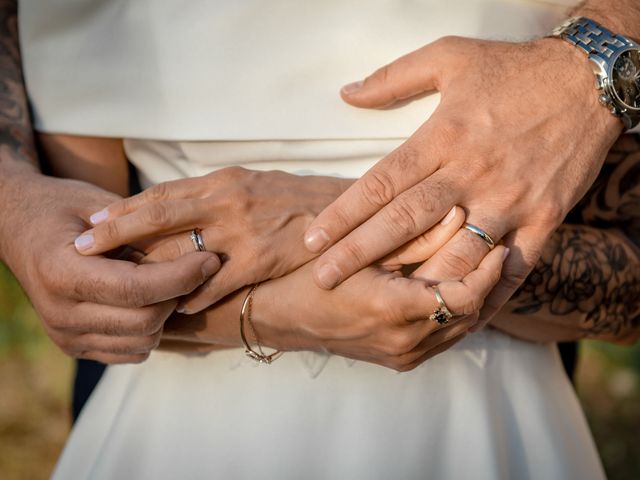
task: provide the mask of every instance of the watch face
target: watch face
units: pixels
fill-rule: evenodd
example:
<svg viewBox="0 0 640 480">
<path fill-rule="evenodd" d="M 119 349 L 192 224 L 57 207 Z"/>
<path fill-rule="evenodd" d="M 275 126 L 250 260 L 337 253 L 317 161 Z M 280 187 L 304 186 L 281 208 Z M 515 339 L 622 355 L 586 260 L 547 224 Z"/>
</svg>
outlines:
<svg viewBox="0 0 640 480">
<path fill-rule="evenodd" d="M 622 52 L 616 60 L 613 67 L 612 76 L 613 90 L 619 101 L 629 108 L 635 110 L 640 109 L 640 50 L 636 49 L 631 49 Z"/>
</svg>

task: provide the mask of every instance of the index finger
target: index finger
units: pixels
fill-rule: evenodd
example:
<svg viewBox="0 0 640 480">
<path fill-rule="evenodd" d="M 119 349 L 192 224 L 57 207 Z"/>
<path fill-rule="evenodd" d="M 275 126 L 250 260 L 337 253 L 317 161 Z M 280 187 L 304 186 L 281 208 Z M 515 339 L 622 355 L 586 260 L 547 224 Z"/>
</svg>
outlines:
<svg viewBox="0 0 640 480">
<path fill-rule="evenodd" d="M 419 184 L 404 192 L 322 255 L 314 266 L 314 279 L 320 288 L 331 289 L 338 285 L 348 277 L 426 231 L 443 218 L 451 208 L 459 199 L 458 189 L 453 186 L 446 169 L 441 169 Z"/>
<path fill-rule="evenodd" d="M 220 261 L 216 255 L 208 252 L 194 252 L 172 261 L 150 264 L 138 264 L 121 260 L 115 260 L 97 256 L 85 257 L 78 255 L 67 263 L 64 277 L 58 285 L 59 294 L 76 300 L 108 305 L 132 308 L 138 308 L 188 294 L 203 283 L 220 268 Z"/>
<path fill-rule="evenodd" d="M 406 190 L 412 187 L 436 171 L 440 164 L 437 153 L 439 140 L 432 130 L 434 114 L 412 137 L 377 163 L 331 204 L 323 210 L 307 229 L 304 239 L 306 248 L 314 253 L 319 253 L 337 242 L 364 222 Z M 425 137 L 429 139 L 429 144 L 418 138 Z"/>
</svg>

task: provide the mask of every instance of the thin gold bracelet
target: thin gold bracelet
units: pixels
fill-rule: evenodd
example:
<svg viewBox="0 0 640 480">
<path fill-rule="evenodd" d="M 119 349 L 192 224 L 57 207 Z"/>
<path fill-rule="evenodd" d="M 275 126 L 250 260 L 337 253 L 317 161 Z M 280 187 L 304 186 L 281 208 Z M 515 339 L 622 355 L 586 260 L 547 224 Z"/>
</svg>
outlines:
<svg viewBox="0 0 640 480">
<path fill-rule="evenodd" d="M 240 316 L 240 335 L 245 348 L 245 354 L 250 358 L 258 363 L 269 365 L 283 354 L 280 350 L 268 355 L 263 352 L 256 330 L 251 319 L 251 315 L 254 295 L 260 284 L 259 282 L 251 287 L 242 305 Z M 244 329 L 245 319 L 252 331 L 255 338 L 258 351 L 252 349 L 247 340 Z"/>
</svg>

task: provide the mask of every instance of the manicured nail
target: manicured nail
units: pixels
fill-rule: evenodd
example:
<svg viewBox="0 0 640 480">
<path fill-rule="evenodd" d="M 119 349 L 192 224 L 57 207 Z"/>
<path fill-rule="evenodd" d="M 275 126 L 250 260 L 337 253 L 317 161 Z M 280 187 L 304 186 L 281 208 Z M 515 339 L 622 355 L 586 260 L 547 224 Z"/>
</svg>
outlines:
<svg viewBox="0 0 640 480">
<path fill-rule="evenodd" d="M 503 254 L 503 260 L 507 258 L 510 252 L 510 249 L 509 248 L 505 248 Z"/>
<path fill-rule="evenodd" d="M 441 221 L 441 225 L 443 225 L 443 226 L 448 224 L 455 218 L 456 214 L 456 207 L 454 206 Z"/>
<path fill-rule="evenodd" d="M 329 242 L 329 237 L 325 230 L 321 228 L 315 228 L 306 234 L 304 239 L 307 249 L 312 252 L 315 253 L 319 252 L 326 247 Z"/>
<path fill-rule="evenodd" d="M 361 89 L 364 83 L 362 80 L 360 81 L 354 82 L 346 85 L 342 87 L 341 92 L 347 95 L 349 95 L 355 93 Z"/>
<path fill-rule="evenodd" d="M 109 215 L 108 211 L 106 208 L 104 209 L 91 215 L 89 219 L 92 224 L 96 225 L 103 222 L 107 220 Z"/>
<path fill-rule="evenodd" d="M 321 267 L 318 272 L 317 276 L 320 283 L 324 288 L 329 289 L 334 288 L 338 284 L 341 279 L 342 275 L 340 270 L 336 266 L 332 264 L 328 264 Z"/>
<path fill-rule="evenodd" d="M 94 237 L 92 233 L 88 233 L 80 236 L 76 238 L 75 242 L 75 246 L 78 251 L 84 251 L 90 249 L 94 244 Z"/>
<path fill-rule="evenodd" d="M 216 257 L 211 257 L 203 263 L 201 268 L 202 270 L 203 276 L 206 280 L 213 275 L 219 270 L 220 266 L 220 260 Z"/>
</svg>

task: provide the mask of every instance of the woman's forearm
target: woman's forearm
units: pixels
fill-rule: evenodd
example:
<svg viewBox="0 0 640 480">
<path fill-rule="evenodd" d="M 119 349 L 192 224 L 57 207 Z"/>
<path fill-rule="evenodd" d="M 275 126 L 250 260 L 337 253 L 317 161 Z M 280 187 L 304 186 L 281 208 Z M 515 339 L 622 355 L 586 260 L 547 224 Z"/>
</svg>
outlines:
<svg viewBox="0 0 640 480">
<path fill-rule="evenodd" d="M 619 230 L 602 230 L 582 225 L 562 225 L 552 237 L 542 257 L 523 285 L 491 324 L 496 327 L 516 337 L 536 341 L 567 341 L 585 338 L 605 340 L 620 343 L 632 343 L 640 337 L 640 256 L 636 247 Z"/>
</svg>

